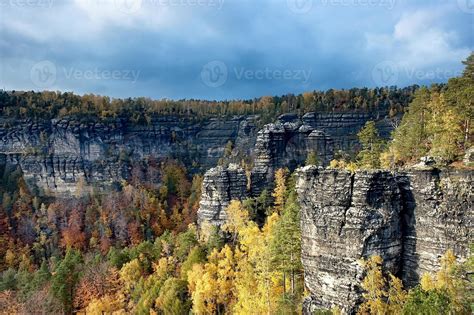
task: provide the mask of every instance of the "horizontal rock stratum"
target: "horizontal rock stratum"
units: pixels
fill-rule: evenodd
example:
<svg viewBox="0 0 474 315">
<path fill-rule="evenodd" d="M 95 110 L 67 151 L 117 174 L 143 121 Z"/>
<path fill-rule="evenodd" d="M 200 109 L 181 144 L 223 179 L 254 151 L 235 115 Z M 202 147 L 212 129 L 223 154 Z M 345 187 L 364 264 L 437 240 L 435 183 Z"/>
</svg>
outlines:
<svg viewBox="0 0 474 315">
<path fill-rule="evenodd" d="M 198 120 L 192 117 L 156 116 L 147 123 L 133 121 L 129 118 L 119 118 L 101 121 L 97 117 L 25 120 L 6 118 L 0 119 L 0 162 L 19 166 L 30 188 L 44 195 L 75 195 L 79 181 L 106 191 L 118 183 L 131 177 L 132 167 L 151 160 L 177 159 L 192 171 L 203 172 L 216 165 L 224 155 L 226 144 L 230 141 L 233 145 L 230 161 L 240 163 L 245 157 L 256 161 L 252 179 L 255 194 L 272 182 L 273 173 L 278 167 L 287 166 L 292 170 L 303 163 L 309 150 L 316 150 L 322 162 L 328 162 L 337 150 L 351 151 L 357 143 L 357 133 L 368 120 L 376 120 L 382 136 L 387 137 L 393 128 L 386 113 L 355 113 L 308 113 L 301 117 L 293 114 L 282 115 L 272 124 L 264 125 L 262 119 L 255 115 L 224 117 L 214 117 Z"/>
<path fill-rule="evenodd" d="M 439 259 L 448 249 L 452 249 L 460 259 L 467 258 L 469 245 L 474 241 L 473 232 L 473 171 L 455 171 L 423 170 L 392 174 L 386 171 L 362 171 L 352 174 L 343 170 L 326 170 L 312 166 L 297 169 L 297 191 L 302 213 L 301 217 L 302 237 L 302 258 L 305 274 L 305 283 L 311 294 L 304 302 L 304 313 L 309 314 L 316 309 L 338 307 L 345 313 L 353 313 L 361 302 L 362 292 L 360 285 L 364 272 L 358 263 L 359 259 L 379 254 L 384 260 L 384 268 L 403 279 L 405 285 L 410 286 L 416 285 L 424 272 L 436 272 L 439 267 Z"/>
</svg>

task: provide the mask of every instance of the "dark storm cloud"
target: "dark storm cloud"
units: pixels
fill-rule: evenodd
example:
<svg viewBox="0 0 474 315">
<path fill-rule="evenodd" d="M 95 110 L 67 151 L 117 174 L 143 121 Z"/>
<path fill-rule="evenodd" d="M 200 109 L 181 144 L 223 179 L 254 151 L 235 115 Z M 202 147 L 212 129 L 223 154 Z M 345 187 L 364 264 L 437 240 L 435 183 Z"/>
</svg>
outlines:
<svg viewBox="0 0 474 315">
<path fill-rule="evenodd" d="M 469 0 L 443 1 L 371 0 L 271 0 L 249 1 L 224 0 L 72 0 L 65 2 L 49 0 L 0 0 L 2 6 L 0 27 L 1 87 L 7 89 L 40 90 L 45 89 L 104 94 L 118 97 L 145 96 L 156 98 L 195 98 L 218 99 L 249 98 L 265 95 L 278 95 L 318 89 L 361 87 L 363 86 L 425 84 L 445 81 L 462 70 L 461 60 L 473 50 L 474 6 L 469 6 Z"/>
</svg>

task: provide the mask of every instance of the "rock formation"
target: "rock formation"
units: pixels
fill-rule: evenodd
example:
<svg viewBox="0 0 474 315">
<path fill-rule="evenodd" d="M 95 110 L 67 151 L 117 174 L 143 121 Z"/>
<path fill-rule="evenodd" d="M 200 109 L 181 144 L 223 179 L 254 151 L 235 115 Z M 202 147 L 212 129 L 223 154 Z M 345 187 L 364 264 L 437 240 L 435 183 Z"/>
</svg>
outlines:
<svg viewBox="0 0 474 315">
<path fill-rule="evenodd" d="M 29 186 L 47 195 L 73 194 L 78 181 L 82 179 L 93 186 L 106 189 L 112 185 L 130 176 L 131 164 L 150 159 L 172 158 L 181 160 L 190 170 L 197 164 L 199 172 L 214 167 L 223 155 L 226 143 L 231 140 L 234 145 L 234 162 L 243 157 L 255 158 L 255 169 L 252 178 L 256 194 L 266 185 L 271 183 L 275 168 L 288 167 L 292 170 L 303 163 L 309 151 L 316 151 L 322 163 L 327 163 L 332 157 L 333 151 L 340 150 L 350 151 L 357 143 L 357 133 L 368 120 L 376 120 L 383 135 L 387 135 L 391 128 L 390 122 L 383 117 L 387 113 L 376 114 L 350 113 L 330 113 L 322 114 L 308 113 L 301 118 L 293 114 L 282 115 L 275 124 L 265 125 L 257 135 L 259 120 L 258 116 L 239 116 L 227 118 L 210 118 L 200 121 L 189 118 L 170 116 L 157 116 L 147 123 L 138 123 L 122 118 L 106 121 L 100 121 L 96 118 L 68 118 L 48 120 L 24 120 L 0 119 L 0 154 L 4 154 L 6 162 L 20 165 Z"/>
<path fill-rule="evenodd" d="M 415 285 L 423 272 L 435 272 L 439 267 L 439 258 L 448 249 L 453 249 L 458 257 L 465 258 L 468 253 L 468 245 L 474 241 L 473 228 L 473 171 L 441 172 L 435 169 L 414 171 L 401 174 L 393 174 L 382 171 L 361 171 L 353 175 L 345 171 L 335 170 L 325 170 L 310 166 L 297 170 L 297 190 L 301 207 L 302 245 L 302 258 L 305 271 L 305 283 L 311 293 L 304 306 L 305 314 L 320 308 L 340 307 L 345 313 L 351 313 L 356 309 L 361 300 L 362 291 L 359 285 L 363 276 L 363 272 L 357 262 L 360 258 L 364 258 L 377 254 L 384 258 L 384 268 L 401 277 L 408 286 Z"/>
<path fill-rule="evenodd" d="M 78 183 L 82 179 L 88 184 L 104 190 L 130 176 L 132 165 L 151 159 L 159 160 L 168 158 L 179 159 L 192 171 L 204 171 L 216 165 L 223 156 L 226 143 L 231 140 L 235 147 L 231 160 L 239 163 L 242 157 L 249 157 L 256 162 L 252 177 L 253 196 L 258 194 L 262 188 L 271 185 L 274 171 L 280 167 L 287 167 L 292 170 L 302 165 L 309 151 L 316 151 L 322 163 L 326 164 L 337 150 L 352 150 L 357 143 L 357 133 L 368 120 L 376 120 L 382 134 L 387 136 L 392 126 L 384 117 L 387 113 L 376 114 L 354 113 L 309 113 L 300 118 L 293 114 L 282 115 L 275 123 L 259 128 L 260 118 L 256 116 L 240 116 L 225 118 L 208 118 L 200 121 L 189 118 L 170 116 L 157 116 L 147 123 L 135 122 L 125 118 L 103 121 L 93 117 L 44 120 L 24 120 L 0 119 L 0 154 L 4 154 L 6 162 L 20 165 L 29 186 L 47 195 L 74 194 Z"/>
<path fill-rule="evenodd" d="M 474 243 L 474 172 L 461 170 L 443 171 L 434 169 L 429 170 L 412 171 L 404 174 L 398 174 L 397 178 L 403 197 L 404 206 L 403 213 L 403 244 L 404 248 L 402 257 L 403 265 L 401 277 L 407 285 L 412 286 L 418 283 L 420 276 L 424 273 L 439 270 L 439 259 L 448 249 L 452 249 L 459 258 L 467 257 L 470 244 Z"/>
<path fill-rule="evenodd" d="M 224 223 L 227 217 L 225 211 L 231 200 L 243 200 L 248 196 L 247 189 L 247 177 L 243 169 L 234 164 L 232 164 L 227 167 L 218 166 L 218 167 L 211 169 L 206 173 L 203 180 L 201 200 L 200 201 L 200 207 L 198 211 L 198 224 L 201 224 L 204 220 L 214 225 L 219 226 Z"/>
<path fill-rule="evenodd" d="M 132 165 L 151 158 L 156 159 L 174 158 L 180 160 L 190 169 L 197 164 L 203 171 L 216 165 L 218 160 L 222 157 L 226 143 L 231 140 L 244 154 L 252 154 L 256 132 L 255 117 L 235 117 L 227 119 L 210 119 L 203 121 L 197 121 L 170 116 L 159 116 L 148 124 L 133 123 L 125 118 L 107 122 L 99 122 L 95 120 L 82 121 L 77 119 L 70 119 L 43 121 L 20 121 L 4 120 L 0 121 L 0 154 L 4 154 L 6 162 L 20 165 L 28 184 L 32 187 L 48 195 L 57 194 L 74 193 L 81 178 L 86 182 L 99 188 L 106 188 L 113 184 L 129 177 Z"/>
<path fill-rule="evenodd" d="M 312 127 L 304 124 L 298 120 L 284 123 L 280 121 L 274 124 L 265 125 L 263 129 L 258 132 L 255 148 L 254 168 L 252 170 L 252 193 L 255 197 L 265 188 L 271 188 L 275 171 L 279 168 L 286 167 L 292 170 L 303 164 L 309 152 L 316 152 L 322 165 L 327 165 L 334 155 L 334 151 L 333 140 L 321 130 L 316 130 Z"/>
</svg>

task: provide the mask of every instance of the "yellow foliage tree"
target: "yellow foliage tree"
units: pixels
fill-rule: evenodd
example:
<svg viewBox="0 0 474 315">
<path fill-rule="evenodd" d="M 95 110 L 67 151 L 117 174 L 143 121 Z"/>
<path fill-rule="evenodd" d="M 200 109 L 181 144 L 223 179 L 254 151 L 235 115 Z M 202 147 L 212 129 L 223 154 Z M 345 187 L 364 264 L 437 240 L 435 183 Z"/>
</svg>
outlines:
<svg viewBox="0 0 474 315">
<path fill-rule="evenodd" d="M 229 232 L 232 236 L 233 243 L 235 244 L 239 231 L 242 230 L 249 220 L 249 215 L 248 211 L 244 209 L 240 201 L 233 200 L 227 208 L 226 211 L 227 216 L 225 224 L 222 227 L 223 231 Z"/>
<path fill-rule="evenodd" d="M 208 257 L 208 263 L 204 264 L 195 264 L 190 272 L 188 272 L 188 287 L 193 300 L 193 312 L 197 314 L 229 313 L 235 301 L 234 292 L 234 288 L 236 261 L 232 250 L 227 244 L 220 252 L 215 248 Z"/>
<path fill-rule="evenodd" d="M 387 306 L 385 299 L 387 296 L 387 292 L 385 291 L 386 281 L 383 275 L 381 266 L 383 261 L 380 256 L 371 256 L 367 261 L 363 261 L 363 265 L 366 270 L 366 275 L 362 283 L 362 288 L 366 291 L 363 295 L 365 302 L 359 307 L 359 314 L 386 314 Z"/>
<path fill-rule="evenodd" d="M 279 299 L 283 291 L 283 286 L 281 282 L 282 274 L 274 269 L 271 262 L 271 253 L 270 246 L 273 235 L 273 231 L 279 219 L 279 215 L 275 213 L 268 217 L 266 224 L 261 231 L 254 222 L 249 222 L 239 233 L 240 245 L 236 254 L 238 261 L 236 281 L 236 288 L 237 302 L 233 310 L 235 314 L 271 314 L 276 312 Z"/>
<path fill-rule="evenodd" d="M 125 305 L 124 298 L 122 294 L 118 294 L 114 295 L 107 295 L 99 299 L 95 299 L 91 301 L 85 310 L 86 314 L 96 315 L 109 314 L 114 314 L 118 315 L 127 314 L 125 310 Z"/>
<path fill-rule="evenodd" d="M 285 204 L 287 187 L 286 182 L 288 171 L 287 169 L 279 168 L 275 173 L 275 187 L 272 195 L 275 199 L 274 204 L 275 213 L 276 211 L 280 215 L 282 211 Z"/>
<path fill-rule="evenodd" d="M 390 273 L 389 289 L 387 294 L 387 298 L 388 314 L 401 314 L 405 303 L 408 297 L 408 292 L 403 289 L 403 285 L 401 280 Z"/>
</svg>

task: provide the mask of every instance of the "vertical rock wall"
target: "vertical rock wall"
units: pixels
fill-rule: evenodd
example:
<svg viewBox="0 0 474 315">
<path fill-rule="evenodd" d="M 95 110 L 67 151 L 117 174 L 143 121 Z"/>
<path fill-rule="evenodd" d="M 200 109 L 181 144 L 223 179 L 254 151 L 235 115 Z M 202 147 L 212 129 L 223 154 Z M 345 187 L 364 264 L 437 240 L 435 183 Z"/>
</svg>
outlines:
<svg viewBox="0 0 474 315">
<path fill-rule="evenodd" d="M 227 217 L 225 211 L 231 200 L 244 200 L 247 196 L 247 178 L 244 170 L 236 165 L 232 164 L 227 167 L 219 166 L 208 171 L 205 175 L 203 181 L 200 205 L 198 212 L 198 223 L 201 224 L 206 221 L 214 225 L 219 226 L 224 223 Z"/>
<path fill-rule="evenodd" d="M 315 309 L 338 306 L 346 313 L 354 312 L 361 301 L 362 292 L 359 285 L 363 276 L 361 268 L 357 263 L 358 259 L 377 254 L 384 258 L 384 268 L 401 277 L 408 286 L 416 285 L 422 272 L 436 272 L 439 268 L 439 258 L 449 249 L 453 249 L 456 255 L 462 259 L 467 257 L 469 244 L 474 243 L 473 228 L 473 171 L 446 171 L 432 170 L 414 171 L 402 174 L 392 174 L 384 171 L 358 172 L 353 175 L 344 171 L 319 169 L 315 167 L 305 167 L 297 171 L 297 188 L 302 214 L 301 224 L 302 230 L 302 258 L 305 271 L 305 283 L 311 293 L 304 306 L 305 313 L 309 313 Z"/>
<path fill-rule="evenodd" d="M 403 268 L 402 277 L 404 283 L 410 286 L 417 284 L 421 275 L 426 272 L 432 272 L 439 269 L 439 259 L 447 249 L 452 249 L 457 257 L 468 257 L 468 246 L 474 242 L 474 171 L 456 171 L 420 170 L 398 175 L 397 179 L 403 195 L 404 205 L 404 214 L 403 218 L 404 234 Z"/>
<path fill-rule="evenodd" d="M 360 283 L 363 275 L 358 260 L 376 254 L 381 255 L 388 270 L 394 273 L 399 272 L 402 246 L 402 238 L 400 218 L 402 203 L 399 190 L 395 179 L 389 172 L 362 172 L 352 175 L 348 171 L 325 170 L 311 166 L 298 170 L 297 190 L 301 206 L 302 250 L 302 260 L 305 270 L 305 283 L 312 294 L 312 298 L 306 301 L 305 306 L 307 310 L 320 308 L 325 309 L 338 306 L 346 312 L 351 312 L 360 301 L 361 295 Z"/>
</svg>

